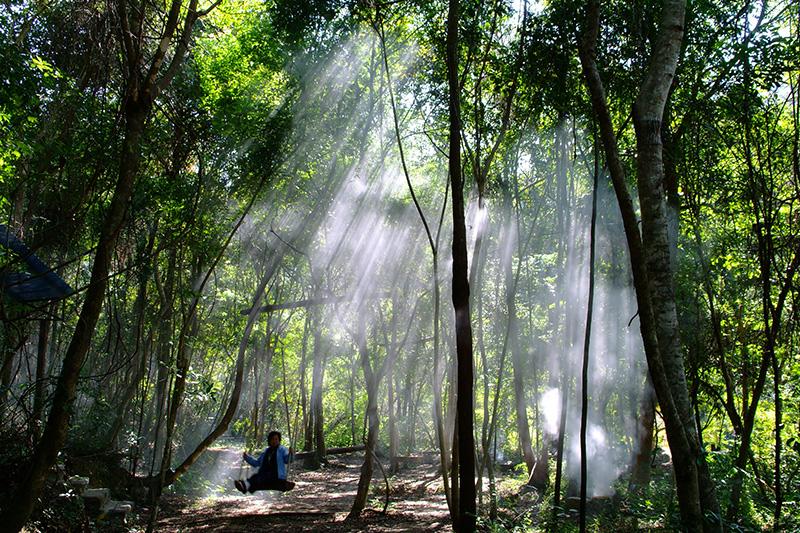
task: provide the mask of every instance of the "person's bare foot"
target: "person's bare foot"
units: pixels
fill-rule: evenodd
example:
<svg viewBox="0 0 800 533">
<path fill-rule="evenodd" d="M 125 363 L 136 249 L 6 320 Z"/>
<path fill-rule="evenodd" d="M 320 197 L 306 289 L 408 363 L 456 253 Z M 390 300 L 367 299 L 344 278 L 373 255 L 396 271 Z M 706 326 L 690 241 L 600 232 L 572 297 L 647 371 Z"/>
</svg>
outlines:
<svg viewBox="0 0 800 533">
<path fill-rule="evenodd" d="M 241 480 L 235 480 L 234 483 L 235 486 L 240 492 L 245 493 L 247 492 L 246 487 L 243 481 Z"/>
</svg>

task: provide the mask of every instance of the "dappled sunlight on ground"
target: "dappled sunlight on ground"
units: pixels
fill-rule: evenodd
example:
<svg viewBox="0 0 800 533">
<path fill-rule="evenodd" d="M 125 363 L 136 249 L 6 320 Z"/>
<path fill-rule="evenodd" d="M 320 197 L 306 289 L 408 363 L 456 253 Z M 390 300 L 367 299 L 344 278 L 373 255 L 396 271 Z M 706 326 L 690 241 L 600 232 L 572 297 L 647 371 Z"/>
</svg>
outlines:
<svg viewBox="0 0 800 533">
<path fill-rule="evenodd" d="M 209 474 L 215 478 L 212 483 L 219 486 L 213 495 L 205 498 L 176 495 L 164 498 L 156 530 L 166 532 L 190 531 L 233 532 L 276 530 L 305 532 L 317 531 L 372 532 L 429 531 L 450 531 L 450 523 L 446 502 L 433 464 L 409 467 L 390 480 L 390 502 L 386 516 L 381 513 L 385 497 L 385 484 L 378 468 L 372 483 L 372 490 L 368 506 L 358 521 L 345 521 L 355 496 L 362 458 L 360 454 L 336 457 L 325 467 L 316 471 L 305 470 L 295 462 L 288 476 L 297 484 L 294 490 L 286 493 L 264 491 L 245 495 L 238 492 L 232 485 L 239 473 L 238 458 L 242 452 L 231 450 L 219 450 L 221 459 L 214 464 L 231 468 L 227 474 L 219 468 Z M 229 487 L 222 485 L 226 476 Z"/>
</svg>

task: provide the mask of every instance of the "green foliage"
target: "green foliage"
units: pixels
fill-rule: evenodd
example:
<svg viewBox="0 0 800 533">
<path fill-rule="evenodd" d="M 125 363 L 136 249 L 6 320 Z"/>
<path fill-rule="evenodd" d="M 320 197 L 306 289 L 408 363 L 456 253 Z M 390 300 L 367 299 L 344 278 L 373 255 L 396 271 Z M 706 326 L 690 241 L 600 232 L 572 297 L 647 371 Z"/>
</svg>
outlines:
<svg viewBox="0 0 800 533">
<path fill-rule="evenodd" d="M 34 530 L 48 532 L 52 531 L 77 532 L 86 531 L 89 522 L 85 511 L 83 498 L 72 490 L 66 489 L 65 491 L 57 494 L 53 492 L 47 495 L 50 503 L 35 514 L 27 526 Z"/>
<path fill-rule="evenodd" d="M 450 201 L 444 207 L 448 105 L 444 56 L 445 1 L 371 3 L 226 1 L 201 20 L 190 39 L 190 51 L 169 87 L 160 93 L 146 128 L 138 177 L 112 263 L 109 291 L 81 378 L 70 428 L 70 450 L 88 450 L 100 442 L 142 454 L 139 469 L 156 455 L 154 441 L 178 376 L 179 355 L 191 359 L 172 444 L 178 461 L 206 434 L 230 402 L 237 351 L 258 280 L 270 273 L 265 303 L 278 304 L 346 294 L 364 275 L 333 253 L 322 262 L 314 252 L 338 246 L 329 230 L 376 206 L 355 202 L 333 213 L 336 198 L 390 175 L 381 215 L 388 226 L 408 228 L 402 239 L 418 244 L 404 282 L 377 274 L 376 291 L 395 291 L 400 297 L 369 304 L 368 352 L 373 369 L 380 367 L 407 326 L 413 331 L 379 390 L 380 450 L 388 449 L 390 409 L 398 424 L 400 454 L 428 451 L 438 446 L 431 417 L 433 353 L 431 257 L 400 166 L 387 83 L 391 80 L 410 180 L 433 233 L 444 219 L 438 251 L 442 318 L 439 353 L 449 363 L 454 341 L 448 282 Z M 731 479 L 740 474 L 745 482 L 739 519 L 726 527 L 750 531 L 772 528 L 779 480 L 784 503 L 781 527 L 798 528 L 800 488 L 800 409 L 795 257 L 798 249 L 797 102 L 798 49 L 796 7 L 787 2 L 738 4 L 706 0 L 690 3 L 684 48 L 664 127 L 666 194 L 678 214 L 676 287 L 687 376 L 724 514 L 731 501 Z M 486 532 L 546 529 L 553 493 L 536 503 L 509 495 L 525 476 L 508 347 L 505 266 L 520 280 L 514 293 L 523 397 L 537 453 L 551 446 L 539 398 L 557 383 L 569 331 L 581 327 L 565 319 L 566 289 L 587 266 L 582 258 L 568 264 L 569 250 L 579 256 L 586 244 L 573 232 L 586 218 L 594 125 L 575 50 L 585 3 L 569 0 L 531 4 L 524 29 L 518 3 L 463 1 L 461 22 L 462 118 L 467 192 L 473 194 L 485 170 L 488 230 L 473 296 L 476 367 L 475 423 L 479 435 L 498 407 L 490 453 L 515 466 L 515 481 L 501 487 L 498 518 L 479 517 Z M 119 170 L 121 97 L 129 87 L 115 11 L 100 2 L 13 2 L 0 11 L 0 213 L 73 287 L 84 288 L 92 266 L 85 259 L 96 244 Z M 305 440 L 314 356 L 324 359 L 323 402 L 327 446 L 362 443 L 367 390 L 355 340 L 356 306 L 348 300 L 329 306 L 300 306 L 261 315 L 245 348 L 244 386 L 229 434 L 257 447 L 265 430 L 279 427 L 298 449 Z M 635 140 L 629 118 L 655 37 L 660 3 L 604 1 L 598 61 L 634 197 Z M 3 346 L 29 341 L 13 358 L 13 395 L 22 417 L 31 411 L 37 320 L 54 317 L 45 389 L 49 393 L 76 324 L 83 292 L 51 308 L 3 303 Z M 651 485 L 633 494 L 622 480 L 615 487 L 621 511 L 592 518 L 591 530 L 678 529 L 679 516 L 670 469 L 657 464 Z M 630 386 L 593 399 L 609 434 L 607 447 L 632 453 L 636 442 L 624 416 L 636 414 L 639 384 L 626 384 L 633 348 L 620 344 L 618 331 L 604 354 L 621 367 L 607 379 Z M 599 277 L 619 292 L 630 286 L 627 252 L 611 187 L 601 186 Z M 0 449 L 0 469 L 18 476 L 32 445 L 9 430 Z M 758 382 L 761 388 L 746 468 L 735 467 L 742 436 L 733 419 L 744 416 Z M 219 489 L 191 468 L 173 490 L 198 494 Z M 66 497 L 42 519 L 59 527 L 81 520 Z M 782 437 L 781 480 L 775 479 L 776 428 Z M 385 72 L 375 28 L 384 32 L 389 73 Z M 601 313 L 621 316 L 624 304 L 609 299 Z M 227 237 L 252 199 L 254 204 L 229 244 Z M 621 319 L 636 328 L 635 309 Z M 773 347 L 777 372 L 764 354 Z M 444 388 L 445 411 L 453 392 Z"/>
</svg>

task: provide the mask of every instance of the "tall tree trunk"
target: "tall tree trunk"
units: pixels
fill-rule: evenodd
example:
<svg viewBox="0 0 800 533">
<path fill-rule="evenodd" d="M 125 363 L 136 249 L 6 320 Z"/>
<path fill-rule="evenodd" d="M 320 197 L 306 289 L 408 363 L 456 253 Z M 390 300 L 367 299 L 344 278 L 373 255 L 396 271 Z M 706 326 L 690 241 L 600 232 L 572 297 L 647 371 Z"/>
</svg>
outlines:
<svg viewBox="0 0 800 533">
<path fill-rule="evenodd" d="M 259 431 L 255 442 L 257 447 L 261 447 L 264 443 L 264 430 L 273 425 L 270 420 L 265 419 L 268 411 L 268 404 L 274 378 L 274 374 L 272 371 L 272 363 L 280 334 L 280 325 L 273 326 L 272 324 L 268 324 L 263 344 L 258 353 L 258 357 L 263 359 L 263 381 L 261 382 L 259 391 L 256 391 L 256 397 L 260 392 L 261 398 L 259 404 L 259 409 L 261 413 L 261 419 L 259 427 Z M 275 338 L 273 342 L 273 334 Z"/>
<path fill-rule="evenodd" d="M 310 468 L 319 468 L 325 460 L 326 450 L 324 435 L 324 420 L 323 399 L 324 361 L 325 355 L 323 345 L 323 337 L 321 331 L 321 319 L 319 315 L 315 321 L 314 337 L 311 403 L 311 426 L 314 454 L 310 455 L 307 463 Z"/>
<path fill-rule="evenodd" d="M 513 376 L 513 381 L 516 421 L 519 440 L 528 474 L 532 472 L 536 461 L 533 451 L 527 412 L 527 406 L 524 383 L 524 365 L 521 351 L 519 347 L 519 330 L 516 303 L 516 282 L 512 267 L 512 255 L 510 251 L 514 243 L 508 242 L 508 257 L 504 258 L 505 298 L 508 317 L 508 342 L 511 353 Z M 504 194 L 504 201 L 506 212 L 506 227 L 510 229 L 512 216 L 511 191 L 507 189 Z M 509 239 L 514 240 L 519 238 L 519 227 L 515 228 Z"/>
<path fill-rule="evenodd" d="M 569 397 L 572 390 L 574 369 L 571 361 L 575 338 L 575 324 L 571 316 L 574 304 L 569 295 L 571 285 L 569 277 L 576 267 L 573 254 L 571 210 L 567 171 L 568 161 L 568 146 L 566 124 L 567 115 L 561 112 L 556 137 L 557 169 L 556 173 L 557 231 L 559 238 L 557 254 L 557 263 L 560 269 L 557 281 L 557 302 L 555 306 L 555 317 L 553 331 L 557 339 L 554 343 L 561 355 L 559 392 L 560 398 L 558 431 L 555 442 L 556 468 L 554 483 L 554 494 L 552 514 L 553 524 L 556 524 L 561 505 L 564 465 L 564 455 Z"/>
<path fill-rule="evenodd" d="M 443 386 L 444 370 L 441 363 L 441 353 L 439 348 L 441 299 L 438 279 L 438 258 L 434 247 L 433 260 L 434 317 L 433 326 L 433 374 L 432 379 L 433 401 L 432 405 L 434 424 L 439 452 L 440 466 L 440 472 L 447 503 L 451 517 L 455 522 L 456 514 L 453 504 L 452 490 L 448 478 L 448 474 L 450 466 L 448 459 L 448 452 L 443 409 Z"/>
<path fill-rule="evenodd" d="M 439 347 L 440 323 L 440 293 L 438 269 L 438 259 L 439 241 L 444 218 L 450 181 L 447 180 L 435 241 L 428 224 L 426 218 L 416 197 L 405 160 L 403 147 L 390 73 L 382 22 L 375 27 L 380 38 L 383 63 L 387 77 L 387 83 L 390 99 L 395 133 L 402 166 L 408 188 L 426 233 L 431 251 L 433 276 L 432 282 L 433 288 L 433 365 L 434 369 L 432 379 L 433 403 L 432 407 L 434 423 L 440 458 L 440 472 L 442 477 L 443 487 L 451 517 L 455 520 L 456 513 L 453 502 L 454 498 L 447 476 L 448 468 L 447 437 L 444 418 L 442 411 L 442 380 L 444 371 L 441 365 L 441 359 Z"/>
<path fill-rule="evenodd" d="M 556 442 L 556 469 L 554 481 L 554 493 L 552 515 L 553 525 L 557 524 L 558 515 L 562 511 L 561 506 L 561 498 L 563 479 L 564 449 L 566 429 L 566 416 L 568 405 L 568 397 L 571 387 L 567 371 L 562 370 L 563 374 L 561 377 L 560 390 L 559 424 Z"/>
<path fill-rule="evenodd" d="M 140 160 L 140 145 L 146 119 L 153 104 L 150 96 L 129 93 L 124 105 L 125 133 L 118 177 L 111 202 L 105 215 L 99 242 L 96 250 L 89 284 L 74 333 L 64 357 L 60 374 L 56 385 L 52 406 L 42 437 L 36 447 L 28 470 L 16 492 L 0 518 L 0 522 L 10 531 L 19 531 L 28 519 L 43 488 L 47 472 L 53 464 L 66 439 L 68 425 L 80 370 L 91 343 L 92 338 L 102 307 L 112 256 L 119 233 L 124 223 L 128 201 L 131 195 Z"/>
<path fill-rule="evenodd" d="M 300 403 L 303 432 L 303 441 L 302 450 L 307 451 L 311 450 L 311 432 L 308 425 L 309 418 L 309 412 L 307 386 L 307 358 L 308 334 L 310 319 L 310 313 L 306 310 L 304 321 L 302 343 L 301 354 L 298 374 L 299 374 Z"/>
<path fill-rule="evenodd" d="M 476 489 L 478 500 L 478 507 L 483 507 L 483 486 L 484 468 L 489 468 L 489 483 L 490 499 L 492 498 L 493 490 L 493 477 L 491 473 L 490 446 L 491 438 L 489 432 L 491 415 L 489 399 L 490 399 L 490 379 L 485 346 L 482 339 L 483 335 L 482 325 L 484 318 L 482 300 L 478 298 L 477 312 L 478 330 L 478 339 L 479 353 L 481 364 L 481 372 L 483 380 L 482 402 L 483 404 L 483 418 L 481 426 L 481 455 L 478 462 L 477 475 L 477 484 Z M 500 391 L 496 391 L 496 398 Z"/>
<path fill-rule="evenodd" d="M 582 367 L 581 380 L 581 403 L 580 444 L 581 455 L 580 468 L 580 494 L 579 517 L 579 528 L 582 533 L 586 532 L 586 524 L 588 473 L 587 441 L 588 403 L 589 396 L 588 387 L 589 359 L 593 311 L 595 268 L 595 242 L 597 211 L 597 192 L 599 169 L 599 156 L 598 151 L 599 147 L 595 136 L 594 149 L 594 164 L 592 198 L 592 207 L 590 233 L 589 284 Z"/>
<path fill-rule="evenodd" d="M 474 405 L 473 390 L 473 350 L 470 317 L 466 225 L 464 215 L 463 180 L 461 166 L 460 139 L 460 92 L 458 80 L 458 68 L 459 45 L 458 40 L 459 0 L 449 0 L 446 47 L 449 96 L 449 171 L 453 200 L 453 275 L 452 296 L 455 318 L 458 387 L 457 396 L 457 416 L 459 475 L 459 502 L 457 528 L 461 533 L 474 531 L 476 526 L 475 459 L 474 451 L 473 418 Z"/>
<path fill-rule="evenodd" d="M 259 358 L 257 353 L 252 359 L 253 386 L 253 404 L 250 421 L 252 436 L 252 441 L 257 448 L 261 443 L 261 428 L 264 424 L 259 417 L 261 400 L 260 393 L 262 386 L 258 363 Z"/>
<path fill-rule="evenodd" d="M 400 403 L 396 396 L 394 374 L 394 363 L 387 369 L 387 393 L 388 413 L 389 452 L 390 464 L 389 471 L 392 475 L 398 473 L 400 469 L 398 458 L 399 452 L 399 436 L 396 417 L 396 403 Z"/>
<path fill-rule="evenodd" d="M 177 250 L 173 248 L 168 254 L 166 279 L 162 284 L 157 264 L 154 269 L 154 275 L 159 292 L 160 300 L 160 310 L 158 321 L 157 375 L 154 398 L 154 413 L 149 417 L 153 422 L 153 453 L 151 471 L 151 476 L 164 455 L 160 452 L 164 449 L 161 443 L 163 426 L 168 399 L 170 386 L 174 378 L 173 367 L 173 313 L 176 272 L 177 268 Z"/>
<path fill-rule="evenodd" d="M 367 342 L 365 308 L 366 304 L 362 302 L 359 312 L 357 339 L 359 356 L 364 374 L 367 391 L 367 403 L 366 414 L 368 425 L 364 463 L 361 468 L 357 491 L 355 498 L 347 519 L 354 519 L 359 517 L 366 504 L 373 472 L 373 458 L 379 430 L 379 422 L 377 400 L 380 372 L 373 372 L 368 351 Z"/>
<path fill-rule="evenodd" d="M 673 79 L 682 39 L 685 4 L 683 0 L 664 0 L 658 38 L 651 57 L 650 66 L 634 107 L 634 123 L 637 140 L 637 178 L 642 215 L 642 234 L 638 228 L 638 222 L 627 187 L 603 86 L 596 63 L 596 45 L 599 28 L 599 1 L 589 0 L 587 12 L 587 23 L 579 51 L 584 74 L 600 129 L 609 168 L 620 208 L 629 249 L 639 312 L 640 325 L 649 369 L 664 418 L 675 467 L 676 483 L 683 527 L 690 531 L 719 531 L 719 511 L 714 487 L 699 445 L 688 393 L 680 348 L 670 252 L 668 222 L 663 182 L 661 126 L 666 101 Z"/>
<path fill-rule="evenodd" d="M 357 419 L 355 410 L 356 392 L 357 369 L 359 365 L 358 353 L 356 352 L 352 361 L 350 361 L 349 370 L 350 374 L 349 385 L 349 393 L 348 402 L 350 418 L 351 445 L 356 445 L 358 441 L 356 437 L 356 419 Z"/>
</svg>

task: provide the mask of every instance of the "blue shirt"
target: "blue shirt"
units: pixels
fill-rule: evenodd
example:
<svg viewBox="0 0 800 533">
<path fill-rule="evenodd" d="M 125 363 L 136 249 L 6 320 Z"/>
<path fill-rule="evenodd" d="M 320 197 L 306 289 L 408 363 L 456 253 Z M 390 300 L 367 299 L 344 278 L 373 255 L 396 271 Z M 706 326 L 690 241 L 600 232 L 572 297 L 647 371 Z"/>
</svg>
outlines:
<svg viewBox="0 0 800 533">
<path fill-rule="evenodd" d="M 277 459 L 277 475 L 278 479 L 286 480 L 287 474 L 286 465 L 293 461 L 293 456 L 285 446 L 279 445 L 279 446 L 276 452 Z M 245 461 L 252 466 L 257 467 L 261 466 L 269 448 L 267 448 L 257 459 L 249 455 L 245 455 Z"/>
</svg>

